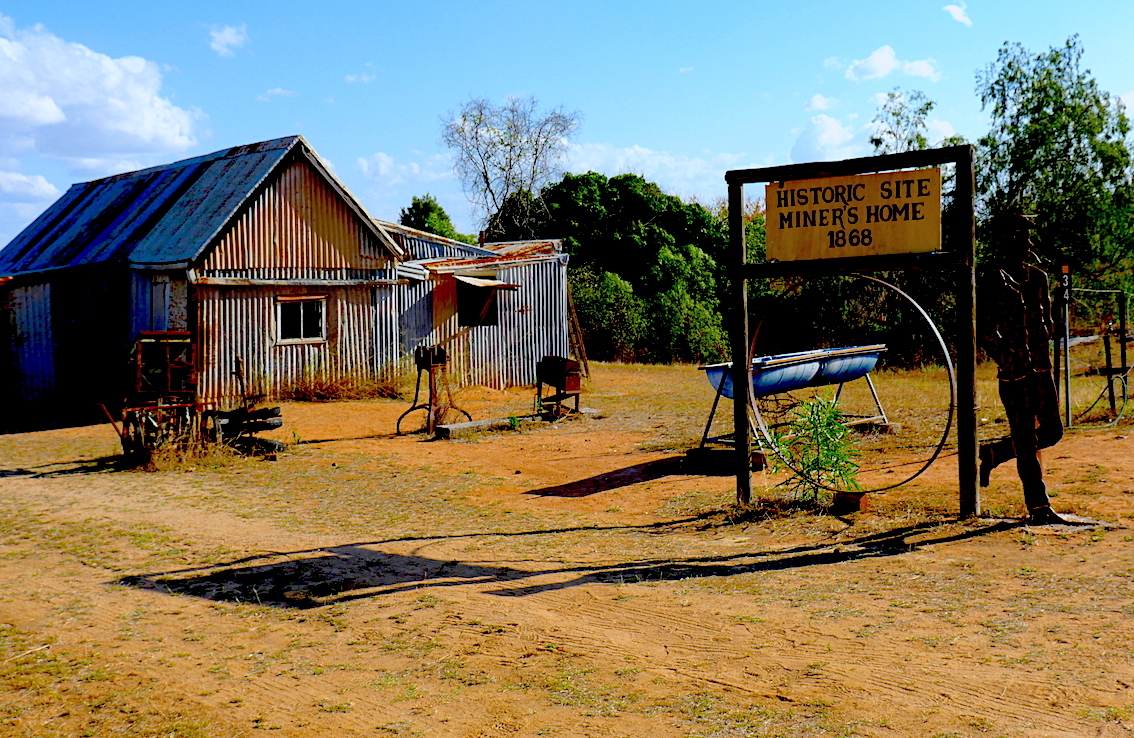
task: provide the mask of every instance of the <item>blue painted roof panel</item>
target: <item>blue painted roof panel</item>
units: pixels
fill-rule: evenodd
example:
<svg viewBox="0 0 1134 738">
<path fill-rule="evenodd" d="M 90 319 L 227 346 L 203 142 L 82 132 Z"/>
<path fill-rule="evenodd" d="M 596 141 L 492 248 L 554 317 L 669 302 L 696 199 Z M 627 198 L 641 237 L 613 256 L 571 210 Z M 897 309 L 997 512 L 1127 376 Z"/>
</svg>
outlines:
<svg viewBox="0 0 1134 738">
<path fill-rule="evenodd" d="M 119 260 L 152 264 L 185 262 L 195 259 L 281 160 L 301 138 L 296 136 L 227 149 L 191 159 L 75 185 L 0 252 L 0 275 Z"/>
<path fill-rule="evenodd" d="M 206 249 L 215 237 L 251 194 L 269 174 L 283 156 L 279 150 L 253 153 L 213 162 L 172 205 L 161 220 L 143 238 L 131 254 L 131 261 L 144 264 L 192 261 Z M 229 185 L 233 182 L 239 182 L 243 185 L 237 189 Z"/>
</svg>

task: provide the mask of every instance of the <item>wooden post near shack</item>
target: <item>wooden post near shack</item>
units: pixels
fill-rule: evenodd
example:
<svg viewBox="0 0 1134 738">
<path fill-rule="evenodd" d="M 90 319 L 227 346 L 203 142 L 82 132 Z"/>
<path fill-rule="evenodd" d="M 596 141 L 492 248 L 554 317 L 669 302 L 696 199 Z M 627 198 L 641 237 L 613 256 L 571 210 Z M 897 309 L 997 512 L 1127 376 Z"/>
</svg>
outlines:
<svg viewBox="0 0 1134 738">
<path fill-rule="evenodd" d="M 751 502 L 751 484 L 748 409 L 749 404 L 747 283 L 748 279 L 803 275 L 823 275 L 900 270 L 911 268 L 952 270 L 956 297 L 956 339 L 959 512 L 962 518 L 980 515 L 978 477 L 975 294 L 974 148 L 964 145 L 831 162 L 818 162 L 725 172 L 729 193 L 730 251 L 737 275 L 732 302 L 731 338 L 737 502 L 744 505 Z M 747 264 L 743 217 L 744 184 L 766 183 L 776 197 L 768 202 L 768 224 L 769 259 L 762 264 Z M 951 223 L 942 221 L 940 209 L 940 175 L 904 171 L 936 166 L 954 163 L 956 170 Z M 937 214 L 936 227 L 931 220 L 934 208 Z"/>
</svg>

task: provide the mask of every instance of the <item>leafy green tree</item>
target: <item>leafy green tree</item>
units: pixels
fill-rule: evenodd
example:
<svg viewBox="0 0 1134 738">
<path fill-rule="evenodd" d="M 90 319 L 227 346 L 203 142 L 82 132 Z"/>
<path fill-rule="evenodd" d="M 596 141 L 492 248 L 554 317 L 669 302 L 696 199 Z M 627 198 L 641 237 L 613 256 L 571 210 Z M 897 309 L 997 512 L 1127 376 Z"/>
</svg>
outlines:
<svg viewBox="0 0 1134 738">
<path fill-rule="evenodd" d="M 647 323 L 645 301 L 635 293 L 631 284 L 614 273 L 589 268 L 570 269 L 568 278 L 577 314 L 586 334 L 588 354 L 598 359 L 625 361 L 641 360 L 641 346 L 646 335 Z"/>
<path fill-rule="evenodd" d="M 611 178 L 594 172 L 578 175 L 568 175 L 542 192 L 548 211 L 546 235 L 564 239 L 565 248 L 572 256 L 572 267 L 612 273 L 630 285 L 642 299 L 649 330 L 642 333 L 636 352 L 641 359 L 658 362 L 716 360 L 727 354 L 727 339 L 721 321 L 720 285 L 727 239 L 724 223 L 700 204 L 684 202 L 637 175 L 621 175 Z"/>
<path fill-rule="evenodd" d="M 527 189 L 520 189 L 508 196 L 499 210 L 492 214 L 488 219 L 485 229 L 486 240 L 492 242 L 512 241 L 529 239 L 535 237 L 538 223 L 546 223 L 547 213 L 543 200 Z"/>
<path fill-rule="evenodd" d="M 493 239 L 511 240 L 530 236 L 564 239 L 564 248 L 571 256 L 571 283 L 576 306 L 588 343 L 588 353 L 598 359 L 641 360 L 658 362 L 715 360 L 727 354 L 727 338 L 722 327 L 720 301 L 727 235 L 723 221 L 704 207 L 666 194 L 656 185 L 637 175 L 620 175 L 612 178 L 593 172 L 576 175 L 569 174 L 540 192 L 545 210 L 529 229 L 520 230 L 504 218 L 492 232 Z M 520 211 L 531 194 L 519 190 L 500 210 L 506 214 L 514 205 Z"/>
<path fill-rule="evenodd" d="M 445 210 L 432 195 L 427 193 L 422 197 L 413 196 L 410 207 L 400 209 L 399 224 L 447 238 L 473 244 L 477 242 L 476 237 L 457 232 Z"/>
<path fill-rule="evenodd" d="M 879 107 L 872 121 L 876 132 L 869 138 L 877 155 L 919 150 L 964 144 L 965 138 L 959 135 L 949 135 L 934 143 L 928 136 L 928 115 L 937 105 L 921 91 L 915 90 L 905 93 L 897 86 Z"/>
<path fill-rule="evenodd" d="M 544 191 L 543 197 L 548 209 L 547 229 L 565 239 L 565 247 L 577 265 L 598 264 L 643 287 L 663 246 L 670 245 L 686 258 L 694 248 L 711 258 L 715 277 L 723 267 L 727 246 L 725 224 L 704 207 L 666 194 L 655 184 L 637 175 L 625 174 L 610 178 L 594 172 L 579 175 L 568 175 Z M 716 298 L 715 288 L 706 297 Z"/>
<path fill-rule="evenodd" d="M 887 94 L 886 100 L 879 108 L 873 120 L 876 132 L 869 138 L 876 154 L 887 154 L 918 150 L 929 148 L 927 117 L 936 104 L 921 91 L 914 90 L 907 94 L 896 88 Z"/>
<path fill-rule="evenodd" d="M 1017 43 L 1004 43 L 993 63 L 977 76 L 977 89 L 983 108 L 991 112 L 991 130 L 980 141 L 978 172 L 982 240 L 995 246 L 987 223 L 1000 212 L 1020 211 L 1034 215 L 1037 226 L 1037 253 L 1049 260 L 1070 263 L 1079 274 L 1106 279 L 1130 274 L 1133 259 L 1131 153 L 1127 139 L 1129 123 L 1121 102 L 1100 89 L 1088 70 L 1081 67 L 1083 49 L 1077 36 L 1070 37 L 1065 44 L 1034 54 Z"/>
</svg>

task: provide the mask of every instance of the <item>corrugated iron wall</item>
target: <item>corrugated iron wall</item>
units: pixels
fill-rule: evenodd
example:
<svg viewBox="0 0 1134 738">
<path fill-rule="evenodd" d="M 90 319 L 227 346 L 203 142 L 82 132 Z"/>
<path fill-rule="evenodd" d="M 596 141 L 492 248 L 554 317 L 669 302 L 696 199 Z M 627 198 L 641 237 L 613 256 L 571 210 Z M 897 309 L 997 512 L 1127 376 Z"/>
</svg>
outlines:
<svg viewBox="0 0 1134 738">
<path fill-rule="evenodd" d="M 247 393 L 278 396 L 300 383 L 374 378 L 391 372 L 390 365 L 397 359 L 397 305 L 390 285 L 266 286 L 230 286 L 196 285 L 195 294 L 200 346 L 200 399 L 224 407 L 239 402 L 240 388 L 233 374 L 239 357 L 243 364 Z M 384 276 L 392 265 L 389 255 L 341 198 L 306 161 L 295 161 L 261 192 L 196 270 L 199 276 L 281 280 L 366 280 Z M 275 310 L 279 296 L 326 295 L 326 340 L 317 342 L 279 341 Z"/>
<path fill-rule="evenodd" d="M 398 371 L 399 349 L 398 322 L 398 302 L 396 290 L 403 288 L 390 285 L 381 285 L 373 288 L 372 293 L 374 336 L 374 357 L 373 372 L 378 377 L 389 378 Z"/>
<path fill-rule="evenodd" d="M 468 258 L 483 255 L 481 250 L 466 246 L 424 239 L 404 232 L 399 232 L 403 247 L 410 253 L 410 260 L 434 258 Z"/>
<path fill-rule="evenodd" d="M 499 271 L 500 281 L 521 285 L 516 291 L 500 291 L 498 295 L 498 324 L 494 326 L 459 327 L 455 281 L 450 276 L 438 281 L 412 282 L 400 290 L 400 345 L 409 354 L 418 345 L 443 344 L 449 355 L 449 375 L 459 384 L 479 384 L 497 388 L 534 383 L 536 362 L 545 355 L 568 355 L 566 287 L 566 264 L 561 259 L 549 259 Z"/>
<path fill-rule="evenodd" d="M 387 252 L 362 224 L 347 205 L 307 161 L 299 160 L 288 166 L 277 179 L 262 191 L 230 230 L 224 234 L 200 267 L 201 275 L 271 279 L 354 279 L 372 277 L 374 272 L 390 266 Z"/>
<path fill-rule="evenodd" d="M 202 401 L 226 408 L 240 401 L 240 388 L 234 373 L 238 357 L 243 365 L 247 393 L 275 397 L 297 384 L 317 380 L 373 377 L 375 369 L 376 324 L 374 306 L 376 289 L 367 285 L 324 288 L 296 287 L 225 287 L 197 285 L 196 292 L 200 329 L 200 355 L 199 396 Z M 276 309 L 278 296 L 326 295 L 326 340 L 318 342 L 281 342 L 277 340 Z"/>
<path fill-rule="evenodd" d="M 436 282 L 412 280 L 398 288 L 398 344 L 403 355 L 410 355 L 417 346 L 436 344 L 437 340 L 434 333 L 433 316 L 433 289 Z"/>
<path fill-rule="evenodd" d="M 54 339 L 52 325 L 51 284 L 44 282 L 9 287 L 5 309 L 8 325 L 2 327 L 8 356 L 5 362 L 12 375 L 5 379 L 15 385 L 4 392 L 4 396 L 26 404 L 40 403 L 49 399 L 55 384 Z"/>
<path fill-rule="evenodd" d="M 187 283 L 184 277 L 184 272 L 159 272 L 138 270 L 131 273 L 131 336 L 136 336 L 139 331 L 182 331 L 189 330 L 188 322 Z"/>
</svg>

